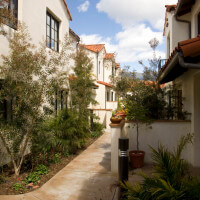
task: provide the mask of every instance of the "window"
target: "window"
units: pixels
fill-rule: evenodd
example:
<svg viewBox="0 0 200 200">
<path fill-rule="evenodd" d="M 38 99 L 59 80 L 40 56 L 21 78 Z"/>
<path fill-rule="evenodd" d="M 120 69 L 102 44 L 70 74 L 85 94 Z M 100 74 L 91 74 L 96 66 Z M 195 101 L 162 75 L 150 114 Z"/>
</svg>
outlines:
<svg viewBox="0 0 200 200">
<path fill-rule="evenodd" d="M 46 21 L 46 37 L 47 45 L 46 43 L 47 47 L 48 47 L 56 51 L 59 51 L 59 22 L 51 15 L 47 12 Z"/>
<path fill-rule="evenodd" d="M 61 90 L 62 91 L 57 91 L 55 94 L 55 108 L 56 114 L 57 114 L 59 110 L 63 110 L 63 109 L 67 108 L 67 99 L 68 95 L 67 91 Z"/>
<path fill-rule="evenodd" d="M 114 94 L 115 93 L 111 92 L 111 101 L 114 101 Z"/>
<path fill-rule="evenodd" d="M 100 66 L 101 62 L 99 60 L 99 75 L 100 73 Z"/>
<path fill-rule="evenodd" d="M 111 92 L 107 91 L 107 101 L 110 101 L 110 93 Z"/>
<path fill-rule="evenodd" d="M 18 0 L 11 0 L 7 1 L 5 0 L 1 0 L 0 3 L 0 9 L 1 9 L 5 10 L 3 11 L 5 18 L 5 20 L 3 20 L 3 24 L 4 23 L 10 27 L 14 29 L 16 29 L 17 25 L 18 15 Z M 5 11 L 8 10 L 8 12 Z"/>
</svg>

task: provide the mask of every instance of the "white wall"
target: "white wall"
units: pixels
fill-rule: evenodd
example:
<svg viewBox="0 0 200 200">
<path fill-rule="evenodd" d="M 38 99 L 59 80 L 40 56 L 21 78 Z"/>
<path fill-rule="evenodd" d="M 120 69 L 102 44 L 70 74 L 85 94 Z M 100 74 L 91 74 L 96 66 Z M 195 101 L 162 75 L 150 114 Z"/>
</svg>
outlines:
<svg viewBox="0 0 200 200">
<path fill-rule="evenodd" d="M 139 129 L 139 149 L 145 151 L 145 163 L 152 163 L 151 154 L 151 152 L 149 146 L 150 145 L 154 148 L 158 149 L 157 148 L 159 144 L 160 143 L 164 145 L 170 150 L 172 150 L 176 147 L 177 143 L 181 137 L 182 135 L 186 135 L 187 133 L 191 133 L 191 123 L 189 122 L 154 122 L 151 126 L 153 127 L 151 128 L 147 127 L 143 124 Z M 124 128 L 125 134 L 129 139 L 129 150 L 135 150 L 136 148 L 136 127 L 133 126 L 133 123 L 126 123 Z M 193 160 L 194 152 L 194 148 L 192 145 L 188 145 L 186 149 L 184 150 L 183 154 L 183 158 L 187 160 L 189 163 L 194 164 L 194 158 Z"/>
</svg>

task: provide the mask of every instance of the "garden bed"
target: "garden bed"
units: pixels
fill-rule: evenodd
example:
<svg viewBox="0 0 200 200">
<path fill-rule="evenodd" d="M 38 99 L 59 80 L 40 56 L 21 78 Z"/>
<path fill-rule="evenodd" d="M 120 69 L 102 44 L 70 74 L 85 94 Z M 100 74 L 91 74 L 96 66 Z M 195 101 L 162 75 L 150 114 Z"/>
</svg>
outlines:
<svg viewBox="0 0 200 200">
<path fill-rule="evenodd" d="M 36 185 L 31 186 L 32 184 L 25 186 L 24 189 L 22 189 L 18 188 L 18 190 L 14 189 L 13 186 L 14 184 L 19 183 L 21 186 L 23 183 L 23 181 L 26 177 L 31 171 L 31 169 L 23 170 L 19 177 L 16 178 L 15 176 L 12 168 L 7 168 L 2 172 L 0 173 L 0 177 L 5 177 L 5 182 L 3 183 L 0 182 L 0 195 L 14 195 L 21 194 L 25 193 L 30 192 L 38 188 L 39 188 L 49 180 L 61 170 L 70 162 L 76 157 L 80 154 L 98 138 L 91 138 L 87 140 L 85 147 L 77 151 L 76 154 L 68 156 L 69 157 L 61 157 L 60 162 L 55 164 L 51 163 L 48 167 L 49 174 L 41 175 L 40 179 Z"/>
</svg>

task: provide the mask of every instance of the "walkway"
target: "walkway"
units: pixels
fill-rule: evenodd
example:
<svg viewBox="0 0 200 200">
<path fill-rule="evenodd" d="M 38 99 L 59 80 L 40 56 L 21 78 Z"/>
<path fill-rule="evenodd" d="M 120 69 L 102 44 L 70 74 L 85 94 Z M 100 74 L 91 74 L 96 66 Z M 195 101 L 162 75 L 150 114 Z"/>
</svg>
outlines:
<svg viewBox="0 0 200 200">
<path fill-rule="evenodd" d="M 0 200 L 108 200 L 108 199 L 112 200 L 114 188 L 111 193 L 111 187 L 117 179 L 117 175 L 110 173 L 110 142 L 111 138 L 109 133 L 105 133 L 95 142 L 82 153 L 72 161 L 64 168 L 57 174 L 39 189 L 33 192 L 22 195 L 10 196 L 0 196 Z"/>
</svg>

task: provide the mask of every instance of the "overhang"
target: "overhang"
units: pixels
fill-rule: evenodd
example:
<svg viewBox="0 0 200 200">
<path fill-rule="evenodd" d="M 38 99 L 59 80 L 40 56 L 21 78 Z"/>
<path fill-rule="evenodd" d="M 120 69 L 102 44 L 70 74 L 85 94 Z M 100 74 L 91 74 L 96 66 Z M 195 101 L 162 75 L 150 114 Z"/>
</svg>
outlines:
<svg viewBox="0 0 200 200">
<path fill-rule="evenodd" d="M 200 34 L 198 37 L 183 41 L 179 42 L 178 45 L 172 53 L 168 60 L 166 61 L 164 65 L 161 69 L 159 73 L 158 79 L 159 83 L 163 84 L 174 80 L 190 69 L 200 69 Z"/>
<path fill-rule="evenodd" d="M 177 16 L 181 16 L 190 12 L 191 12 L 191 9 L 194 4 L 195 4 L 196 0 L 179 0 L 177 6 L 176 10 L 176 14 Z"/>
</svg>

